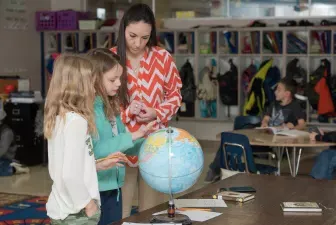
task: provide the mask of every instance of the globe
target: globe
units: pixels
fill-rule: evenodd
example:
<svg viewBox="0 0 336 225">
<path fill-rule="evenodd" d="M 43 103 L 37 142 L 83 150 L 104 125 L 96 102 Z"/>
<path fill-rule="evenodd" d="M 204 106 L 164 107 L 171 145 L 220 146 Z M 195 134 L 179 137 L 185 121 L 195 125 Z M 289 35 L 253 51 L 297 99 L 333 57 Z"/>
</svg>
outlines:
<svg viewBox="0 0 336 225">
<path fill-rule="evenodd" d="M 139 156 L 139 169 L 142 177 L 147 184 L 157 191 L 168 194 L 176 194 L 185 191 L 194 185 L 199 177 L 203 169 L 204 161 L 203 152 L 201 147 L 197 140 L 185 130 L 177 128 L 170 127 L 168 128 L 161 129 L 149 135 L 147 139 L 143 143 L 140 149 Z"/>
</svg>

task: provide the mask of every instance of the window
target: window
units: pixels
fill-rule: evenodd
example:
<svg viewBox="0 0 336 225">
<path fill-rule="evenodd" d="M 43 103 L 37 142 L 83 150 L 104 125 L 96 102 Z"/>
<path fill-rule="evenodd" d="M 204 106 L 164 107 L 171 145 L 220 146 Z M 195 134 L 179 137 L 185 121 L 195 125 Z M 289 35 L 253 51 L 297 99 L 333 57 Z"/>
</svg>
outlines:
<svg viewBox="0 0 336 225">
<path fill-rule="evenodd" d="M 106 9 L 104 8 L 97 8 L 97 18 L 102 19 L 100 20 L 105 20 L 106 18 Z"/>
</svg>

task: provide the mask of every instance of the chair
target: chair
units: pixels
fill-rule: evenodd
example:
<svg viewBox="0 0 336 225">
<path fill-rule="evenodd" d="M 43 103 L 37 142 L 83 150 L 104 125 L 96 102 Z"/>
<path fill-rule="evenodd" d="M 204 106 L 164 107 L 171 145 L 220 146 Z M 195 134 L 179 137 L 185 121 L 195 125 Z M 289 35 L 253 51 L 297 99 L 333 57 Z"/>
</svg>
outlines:
<svg viewBox="0 0 336 225">
<path fill-rule="evenodd" d="M 275 174 L 278 170 L 278 168 L 268 165 L 259 164 L 255 164 L 253 156 L 251 147 L 248 139 L 245 135 L 232 133 L 228 132 L 221 132 L 221 150 L 224 152 L 222 153 L 225 169 L 233 170 L 241 172 L 251 173 L 270 174 Z M 241 161 L 243 157 L 244 161 Z"/>
<path fill-rule="evenodd" d="M 246 129 L 258 127 L 261 125 L 261 118 L 258 116 L 237 116 L 234 121 L 234 130 Z M 256 155 L 268 155 L 270 160 L 272 157 L 273 159 L 275 158 L 275 154 L 267 147 L 266 147 L 261 146 L 257 148 L 252 150 L 253 154 Z"/>
<path fill-rule="evenodd" d="M 234 122 L 234 130 L 244 129 L 253 128 L 257 127 L 261 125 L 261 118 L 258 116 L 236 116 Z"/>
</svg>

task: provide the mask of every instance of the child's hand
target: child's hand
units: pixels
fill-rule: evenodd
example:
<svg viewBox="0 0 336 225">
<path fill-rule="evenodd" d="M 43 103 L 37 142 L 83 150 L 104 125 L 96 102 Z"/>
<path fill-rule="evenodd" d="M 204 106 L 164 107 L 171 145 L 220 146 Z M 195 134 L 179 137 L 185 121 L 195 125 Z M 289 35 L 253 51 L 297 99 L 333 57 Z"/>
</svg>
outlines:
<svg viewBox="0 0 336 225">
<path fill-rule="evenodd" d="M 324 135 L 324 131 L 319 128 L 318 129 L 321 135 Z"/>
<path fill-rule="evenodd" d="M 125 154 L 124 154 L 120 152 L 115 152 L 106 157 L 105 159 L 101 161 L 96 163 L 96 167 L 98 171 L 101 170 L 106 170 L 116 166 L 122 166 L 124 165 L 120 163 L 128 163 L 129 161 Z"/>
<path fill-rule="evenodd" d="M 134 100 L 130 103 L 129 108 L 129 112 L 133 115 L 138 115 L 142 109 L 142 103 L 136 100 Z"/>
<path fill-rule="evenodd" d="M 144 127 L 142 127 L 137 131 L 133 133 L 132 134 L 132 139 L 135 140 L 141 138 L 145 136 L 149 133 L 150 133 L 153 128 L 154 124 L 155 126 L 156 121 L 153 121 L 149 123 Z"/>
<path fill-rule="evenodd" d="M 312 141 L 316 141 L 316 136 L 319 135 L 315 132 L 311 132 L 313 133 L 310 133 L 310 140 Z"/>
<path fill-rule="evenodd" d="M 290 123 L 287 123 L 286 126 L 288 129 L 294 129 L 295 128 L 294 124 Z"/>
<path fill-rule="evenodd" d="M 263 123 L 262 122 L 261 127 L 265 127 L 263 128 L 268 127 L 268 124 L 267 123 Z"/>
<path fill-rule="evenodd" d="M 97 205 L 93 199 L 92 199 L 85 208 L 85 212 L 88 217 L 91 217 L 99 210 Z"/>
</svg>

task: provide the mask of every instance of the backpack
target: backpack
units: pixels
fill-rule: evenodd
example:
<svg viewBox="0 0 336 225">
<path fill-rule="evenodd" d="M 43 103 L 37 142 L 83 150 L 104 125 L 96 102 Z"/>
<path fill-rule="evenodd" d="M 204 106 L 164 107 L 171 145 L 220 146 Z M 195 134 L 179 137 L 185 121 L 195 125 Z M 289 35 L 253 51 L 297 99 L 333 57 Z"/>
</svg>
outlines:
<svg viewBox="0 0 336 225">
<path fill-rule="evenodd" d="M 327 75 L 325 79 L 327 79 L 327 83 L 329 83 L 330 75 L 330 64 L 329 60 L 325 59 L 322 59 L 321 62 L 320 66 L 310 75 L 310 80 L 307 84 L 304 91 L 306 96 L 308 97 L 309 103 L 315 111 L 316 110 L 318 109 L 319 96 L 317 92 L 315 91 L 315 87 L 316 85 L 324 75 L 325 71 L 327 74 Z"/>
<path fill-rule="evenodd" d="M 287 64 L 286 71 L 286 77 L 290 79 L 292 79 L 296 81 L 298 85 L 298 88 L 297 93 L 299 94 L 303 94 L 304 88 L 306 86 L 307 80 L 307 74 L 306 70 L 299 65 L 299 59 L 295 58 Z"/>
<path fill-rule="evenodd" d="M 213 72 L 211 68 L 207 66 L 205 66 L 200 72 L 200 82 L 198 86 L 197 96 L 199 100 L 204 100 L 209 101 L 217 99 L 217 87 L 216 83 L 213 78 Z"/>
<path fill-rule="evenodd" d="M 265 106 L 266 98 L 264 88 L 264 82 L 269 69 L 270 69 L 273 63 L 273 59 L 271 59 L 263 62 L 260 66 L 259 70 L 255 76 L 253 78 L 249 86 L 249 92 L 244 106 L 243 113 L 244 116 L 250 115 L 259 116 L 263 111 Z"/>
<path fill-rule="evenodd" d="M 230 70 L 221 75 L 220 73 L 217 74 L 217 78 L 219 86 L 219 89 L 220 99 L 223 105 L 238 105 L 238 70 L 236 66 L 233 62 L 232 59 L 229 59 Z"/>
<path fill-rule="evenodd" d="M 244 95 L 244 96 L 248 96 L 247 95 L 249 91 L 248 88 L 251 81 L 254 76 L 257 72 L 257 66 L 251 63 L 251 65 L 246 68 L 243 72 L 242 77 L 242 87 Z"/>
<path fill-rule="evenodd" d="M 182 83 L 181 93 L 182 97 L 182 102 L 188 103 L 192 103 L 195 102 L 196 98 L 196 87 L 194 78 L 194 74 L 193 69 L 191 64 L 188 59 L 187 61 L 181 68 L 179 72 Z"/>
<path fill-rule="evenodd" d="M 281 78 L 281 74 L 279 68 L 275 66 L 272 67 L 271 66 L 267 72 L 263 85 L 263 87 L 265 94 L 265 106 L 267 106 L 271 103 L 275 101 L 275 95 L 274 90 L 277 84 L 280 80 Z"/>
</svg>

